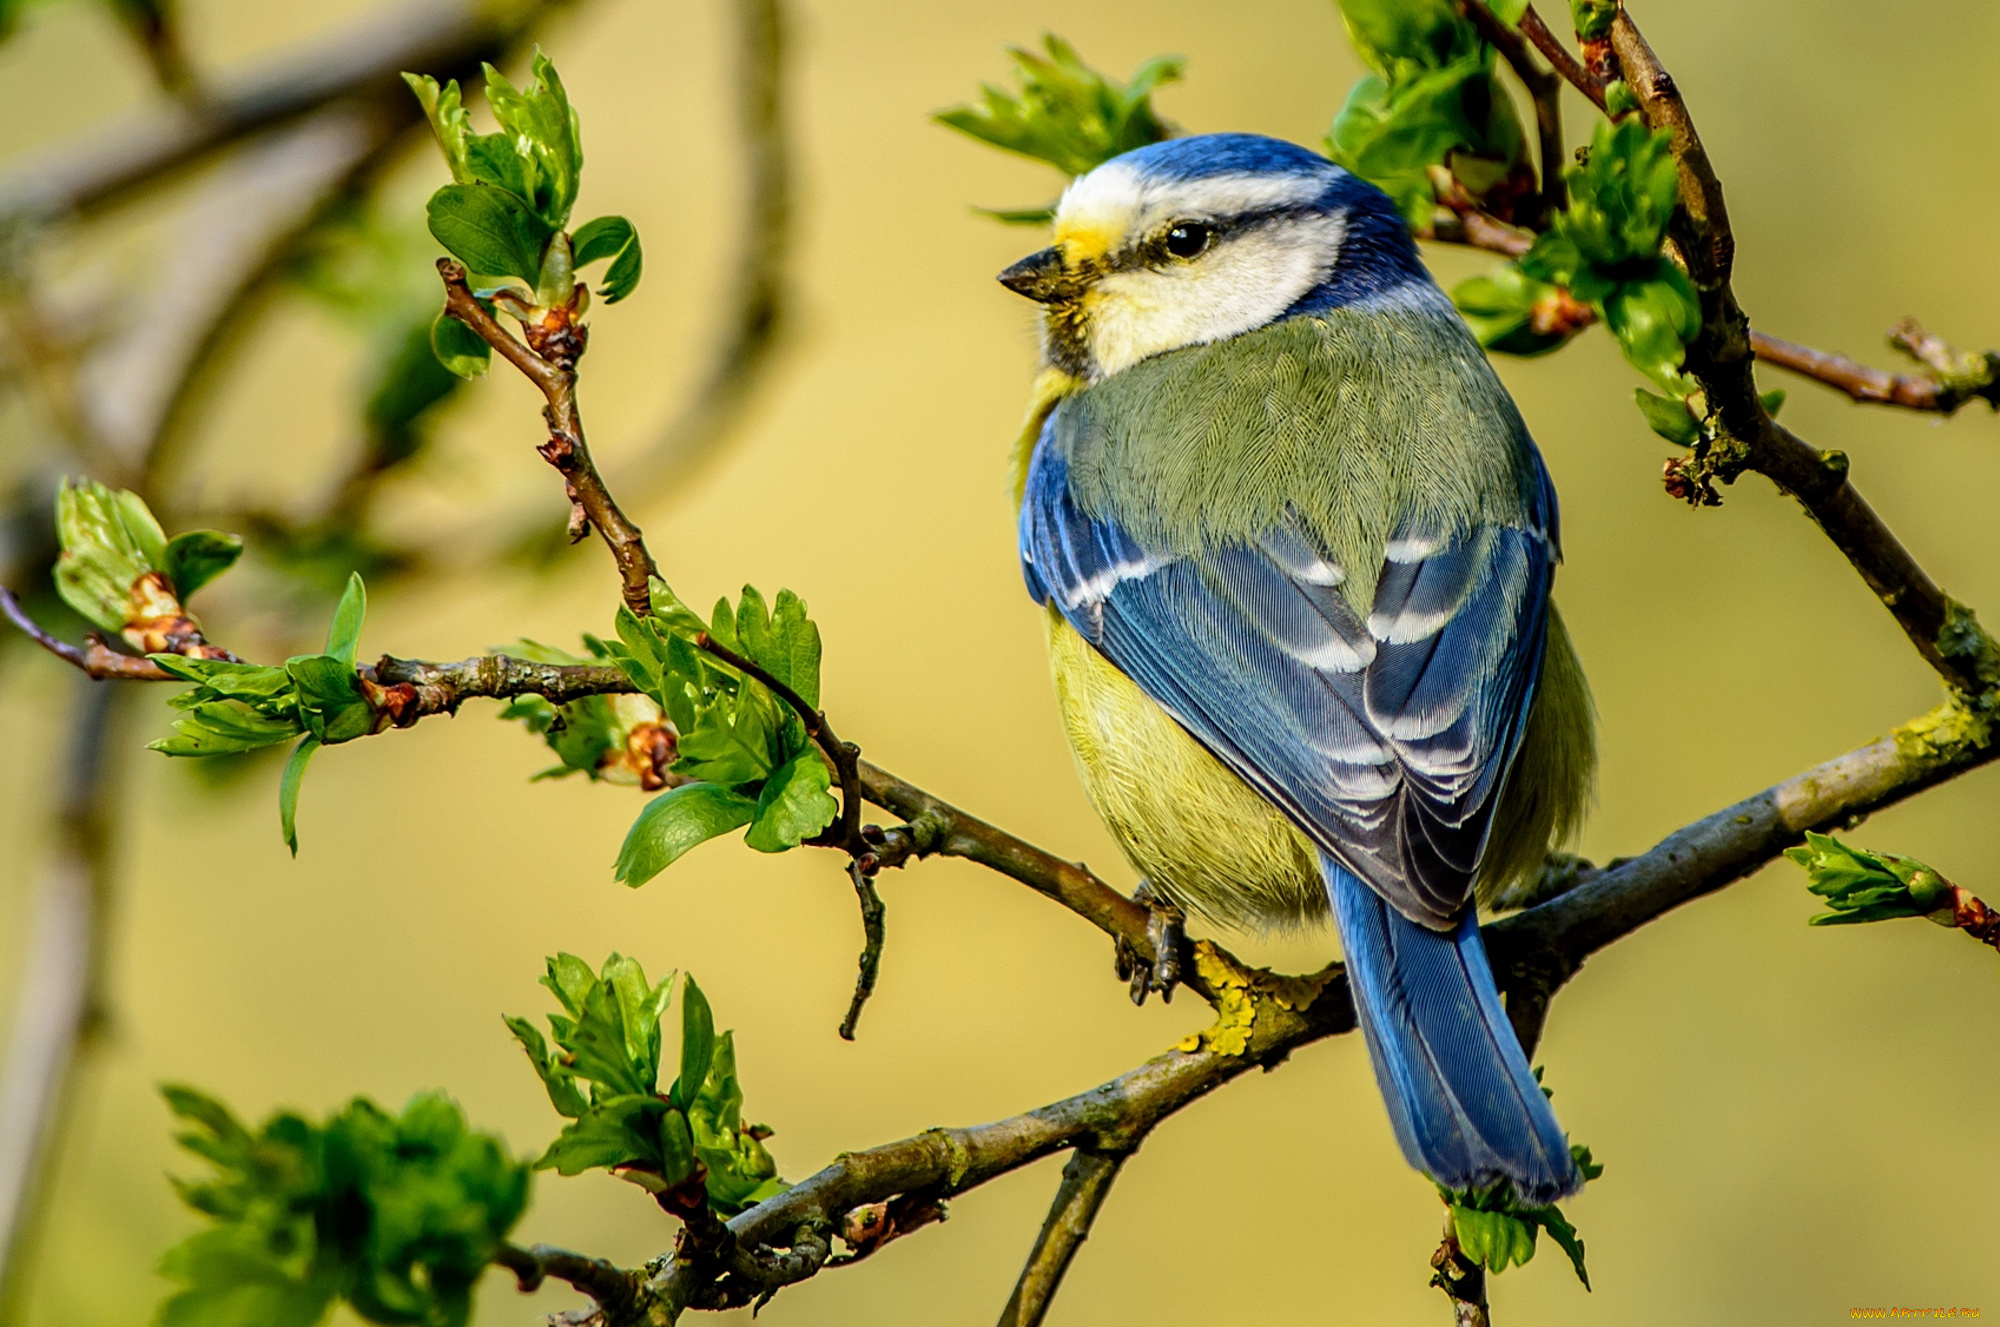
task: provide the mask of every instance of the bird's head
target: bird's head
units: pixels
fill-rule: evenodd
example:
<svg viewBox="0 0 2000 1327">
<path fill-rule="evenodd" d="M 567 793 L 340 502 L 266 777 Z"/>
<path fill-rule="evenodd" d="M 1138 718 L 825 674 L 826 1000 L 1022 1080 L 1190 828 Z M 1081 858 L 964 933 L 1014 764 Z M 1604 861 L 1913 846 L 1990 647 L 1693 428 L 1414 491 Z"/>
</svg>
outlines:
<svg viewBox="0 0 2000 1327">
<path fill-rule="evenodd" d="M 1396 206 L 1382 192 L 1309 150 L 1280 140 L 1246 134 L 1216 134 L 1159 142 L 1113 159 L 1071 183 L 1056 210 L 1054 243 L 998 275 L 1007 287 L 1044 305 L 1044 353 L 1048 365 L 1087 380 L 1099 380 L 1155 353 L 1230 338 L 1284 317 L 1392 295 L 1412 282 L 1429 283 Z"/>
</svg>

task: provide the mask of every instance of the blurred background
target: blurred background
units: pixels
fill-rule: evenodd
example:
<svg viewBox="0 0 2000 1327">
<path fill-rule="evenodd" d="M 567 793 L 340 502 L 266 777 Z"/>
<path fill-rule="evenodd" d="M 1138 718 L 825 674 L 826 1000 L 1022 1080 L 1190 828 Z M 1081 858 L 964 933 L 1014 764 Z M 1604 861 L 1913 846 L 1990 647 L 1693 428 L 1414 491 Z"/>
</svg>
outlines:
<svg viewBox="0 0 2000 1327">
<path fill-rule="evenodd" d="M 885 876 L 890 948 L 857 1044 L 836 1039 L 860 937 L 850 887 L 831 856 L 707 845 L 637 892 L 612 883 L 610 864 L 641 795 L 579 780 L 529 786 L 549 753 L 478 701 L 457 717 L 321 754 L 305 784 L 296 863 L 279 840 L 271 763 L 219 782 L 139 749 L 168 726 L 162 688 L 135 696 L 122 726 L 107 1038 L 76 1098 L 27 1321 L 41 1327 L 139 1323 L 165 1291 L 155 1258 L 195 1225 L 164 1179 L 182 1171 L 155 1084 L 196 1082 L 251 1116 L 443 1087 L 522 1152 L 540 1150 L 558 1123 L 499 1019 L 550 1005 L 535 979 L 554 949 L 694 971 L 737 1040 L 749 1107 L 793 1180 L 847 1149 L 1015 1113 L 1117 1075 L 1206 1021 L 1199 1001 L 1131 1008 L 1100 936 L 1009 880 L 951 861 Z M 750 582 L 800 592 L 824 628 L 826 704 L 873 760 L 1126 886 L 1130 877 L 1078 789 L 1055 716 L 1036 613 L 1020 589 L 1004 470 L 1035 359 L 1032 311 L 991 276 L 1042 240 L 969 210 L 1045 204 L 1061 181 L 927 121 L 1008 72 L 1002 47 L 1055 29 L 1116 76 L 1161 52 L 1188 56 L 1189 76 L 1155 103 L 1188 131 L 1254 130 L 1317 145 L 1359 69 L 1330 0 L 926 3 L 788 0 L 784 95 L 795 179 L 784 335 L 732 433 L 631 502 L 674 586 L 697 603 Z M 1492 1286 L 1500 1324 L 1822 1323 L 1863 1305 L 2000 1307 L 2000 1157 L 1990 1145 L 2000 1074 L 1988 1034 L 2000 1002 L 1992 952 L 1918 922 L 1815 931 L 1801 871 L 1784 862 L 1598 955 L 1555 1002 L 1541 1054 L 1564 1122 L 1607 1169 L 1568 1210 L 1590 1246 L 1591 1294 L 1552 1248 Z M 1567 561 L 1557 591 L 1593 683 L 1602 721 L 1602 801 L 1581 847 L 1600 862 L 1884 732 L 1936 702 L 1937 684 L 1854 574 L 1797 509 L 1754 476 L 1699 513 L 1661 494 L 1661 444 L 1630 404 L 1637 377 L 1598 330 L 1551 359 L 1500 361 L 1563 494 Z M 1730 193 L 1742 301 L 1760 328 L 1888 365 L 1882 330 L 1906 313 L 1967 348 L 2000 343 L 1997 7 L 1977 0 L 1932 0 L 1891 19 L 1875 4 L 1635 2 L 1634 14 L 1686 92 Z M 1163 1125 L 1125 1172 L 1057 1302 L 1052 1322 L 1435 1324 L 1447 1309 L 1426 1282 L 1441 1212 L 1397 1154 L 1358 1038 L 1346 1037 L 1226 1089 Z M 580 0 L 536 30 L 580 108 L 589 163 L 579 216 L 624 212 L 645 237 L 650 274 L 634 299 L 596 313 L 582 396 L 593 445 L 613 471 L 652 452 L 710 371 L 747 234 L 737 12 L 723 0 Z M 594 540 L 536 576 L 492 555 L 524 515 L 561 519 L 529 387 L 503 370 L 446 405 L 430 446 L 370 495 L 380 546 L 343 545 L 339 518 L 280 557 L 275 535 L 201 609 L 213 636 L 265 659 L 301 649 L 327 618 L 313 569 L 428 545 L 424 575 L 379 574 L 363 652 L 455 659 L 524 635 L 562 645 L 608 625 L 617 586 Z M 179 411 L 159 479 L 171 529 L 218 512 L 260 515 L 271 531 L 312 527 L 368 442 L 360 408 L 376 344 L 332 303 L 281 280 L 246 301 L 204 391 Z M 1952 594 L 2000 619 L 2000 423 L 1976 408 L 1951 421 L 1864 407 L 1769 370 L 1796 431 L 1852 457 L 1856 483 Z M 1057 1183 L 1056 1159 L 954 1201 L 949 1224 L 783 1293 L 763 1317 L 783 1324 L 976 1324 L 997 1316 Z M 32 235 L 40 299 L 103 319 L 170 317 L 173 289 L 241 210 L 225 187 L 241 151 L 97 216 Z M 0 1017 L 19 996 L 82 681 L 54 660 L 14 647 L 0 654 Z M 0 174 L 164 99 L 146 61 L 100 6 L 34 8 L 0 54 Z M 1852 841 L 1920 856 L 1990 899 L 2000 898 L 2000 771 L 1981 771 L 1872 820 Z M 221 74 L 328 41 L 370 4 L 182 0 L 188 62 Z M 674 1230 L 638 1189 L 599 1176 L 542 1180 L 521 1233 L 633 1264 L 669 1246 Z M 46 485 L 59 429 L 15 320 L 0 421 L 0 484 Z M 381 224 L 409 232 L 444 167 L 424 140 L 381 156 Z M 576 1300 L 492 1274 L 478 1321 L 522 1325 Z M 1256 960 L 1303 969 L 1333 955 L 1331 935 L 1229 940 Z M 1447 285 L 1498 260 L 1432 248 Z M 110 394 L 145 368 L 112 364 L 85 389 Z"/>
</svg>

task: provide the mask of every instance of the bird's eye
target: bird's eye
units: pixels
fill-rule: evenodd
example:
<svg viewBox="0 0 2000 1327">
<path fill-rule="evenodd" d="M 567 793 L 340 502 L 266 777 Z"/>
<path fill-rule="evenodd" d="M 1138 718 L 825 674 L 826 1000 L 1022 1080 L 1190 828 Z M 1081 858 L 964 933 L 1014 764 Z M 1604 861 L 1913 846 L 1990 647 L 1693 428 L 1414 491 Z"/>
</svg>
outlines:
<svg viewBox="0 0 2000 1327">
<path fill-rule="evenodd" d="M 1167 232 L 1165 243 L 1166 250 L 1176 258 L 1191 259 L 1201 254 L 1209 246 L 1214 233 L 1210 226 L 1197 222 L 1183 222 L 1175 225 Z"/>
</svg>

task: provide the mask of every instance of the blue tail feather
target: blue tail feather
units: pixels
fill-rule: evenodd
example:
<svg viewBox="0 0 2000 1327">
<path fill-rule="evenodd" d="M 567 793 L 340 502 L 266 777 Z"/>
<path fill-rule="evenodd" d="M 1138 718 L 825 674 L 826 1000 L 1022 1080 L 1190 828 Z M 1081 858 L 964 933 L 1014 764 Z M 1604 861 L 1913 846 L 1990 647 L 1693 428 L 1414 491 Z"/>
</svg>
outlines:
<svg viewBox="0 0 2000 1327">
<path fill-rule="evenodd" d="M 1400 1145 L 1409 1162 L 1449 1189 L 1486 1188 L 1504 1177 L 1529 1205 L 1546 1205 L 1581 1187 L 1565 1136 L 1536 1080 L 1501 1005 L 1471 911 L 1452 934 L 1433 931 L 1403 917 L 1351 873 L 1324 855 L 1321 860 L 1346 957 L 1350 986 L 1373 1066 Z"/>
</svg>

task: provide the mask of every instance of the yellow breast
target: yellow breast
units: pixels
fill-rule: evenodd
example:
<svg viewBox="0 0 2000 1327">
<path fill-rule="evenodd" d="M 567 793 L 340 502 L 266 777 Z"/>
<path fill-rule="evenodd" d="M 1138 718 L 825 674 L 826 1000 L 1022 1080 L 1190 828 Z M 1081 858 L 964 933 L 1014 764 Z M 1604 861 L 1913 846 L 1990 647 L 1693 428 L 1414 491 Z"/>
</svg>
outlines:
<svg viewBox="0 0 2000 1327">
<path fill-rule="evenodd" d="M 1175 903 L 1225 925 L 1258 929 L 1323 920 L 1329 909 L 1314 848 L 1286 817 L 1216 759 L 1087 642 L 1051 607 L 1045 612 L 1050 659 L 1064 723 L 1087 794 L 1135 869 Z"/>
</svg>

